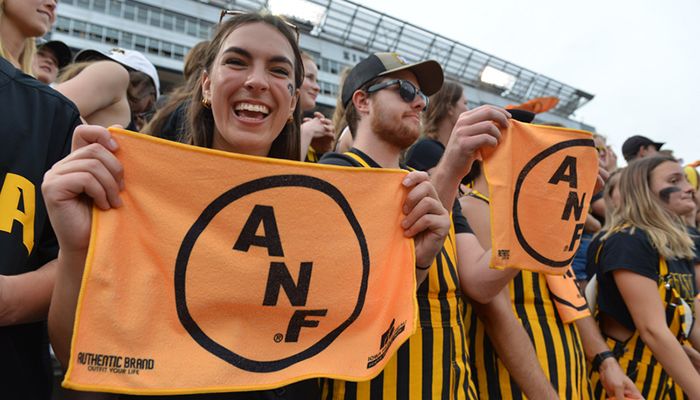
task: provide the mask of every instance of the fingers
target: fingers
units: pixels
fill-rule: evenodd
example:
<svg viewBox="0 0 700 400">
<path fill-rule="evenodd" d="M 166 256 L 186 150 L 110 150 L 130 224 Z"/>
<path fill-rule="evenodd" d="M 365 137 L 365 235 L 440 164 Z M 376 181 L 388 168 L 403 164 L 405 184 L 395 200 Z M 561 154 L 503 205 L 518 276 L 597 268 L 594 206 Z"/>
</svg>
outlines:
<svg viewBox="0 0 700 400">
<path fill-rule="evenodd" d="M 62 175 L 68 175 L 74 173 L 78 175 L 86 174 L 90 176 L 83 176 L 82 179 L 91 181 L 89 187 L 86 187 L 86 193 L 95 199 L 96 204 L 101 208 L 106 209 L 112 207 L 120 207 L 122 204 L 119 194 L 122 187 L 102 162 L 95 159 L 79 159 L 65 165 L 56 172 Z M 101 190 L 95 187 L 95 184 L 99 185 Z M 97 196 L 91 196 L 92 192 Z"/>
<path fill-rule="evenodd" d="M 435 230 L 441 228 L 445 217 L 446 212 L 439 200 L 429 197 L 425 197 L 418 203 L 404 219 L 401 224 L 404 229 L 404 235 L 407 237 L 413 237 L 427 230 Z"/>
<path fill-rule="evenodd" d="M 117 142 L 113 140 L 109 131 L 105 127 L 94 125 L 81 125 L 75 128 L 72 140 L 72 150 L 74 151 L 93 143 L 98 143 L 113 152 L 118 149 Z"/>
<path fill-rule="evenodd" d="M 423 171 L 410 171 L 404 178 L 402 182 L 403 186 L 407 188 L 411 188 L 418 184 L 422 182 L 429 181 L 430 179 L 429 175 Z"/>
<path fill-rule="evenodd" d="M 60 166 L 77 160 L 92 160 L 91 164 L 98 163 L 105 168 L 117 183 L 120 188 L 123 188 L 123 166 L 113 153 L 98 143 L 93 143 L 89 145 L 72 152 L 67 156 L 55 165 Z"/>
<path fill-rule="evenodd" d="M 54 165 L 46 175 L 44 185 L 52 196 L 52 200 L 57 202 L 73 200 L 83 193 L 92 198 L 97 206 L 102 209 L 117 208 L 123 204 L 118 192 L 124 189 L 123 168 L 121 164 L 111 152 L 96 142 L 72 152 L 65 158 Z"/>
<path fill-rule="evenodd" d="M 479 122 L 488 121 L 492 121 L 498 124 L 502 128 L 507 128 L 509 125 L 509 120 L 512 115 L 502 108 L 489 105 L 485 105 L 471 110 L 469 110 L 461 114 L 458 120 L 457 124 L 473 125 Z"/>
</svg>

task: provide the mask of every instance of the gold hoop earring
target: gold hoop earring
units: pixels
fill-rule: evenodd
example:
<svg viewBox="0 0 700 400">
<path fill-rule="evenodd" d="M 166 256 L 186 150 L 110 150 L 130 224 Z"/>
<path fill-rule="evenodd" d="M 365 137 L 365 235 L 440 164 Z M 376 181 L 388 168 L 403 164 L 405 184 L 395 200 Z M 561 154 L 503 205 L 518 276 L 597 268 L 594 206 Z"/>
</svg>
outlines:
<svg viewBox="0 0 700 400">
<path fill-rule="evenodd" d="M 209 109 L 211 108 L 211 104 L 210 100 L 209 100 L 204 97 L 203 97 L 201 101 L 202 106 L 207 109 Z"/>
<path fill-rule="evenodd" d="M 291 115 L 288 117 L 287 124 L 289 124 L 293 123 L 294 120 L 293 115 Z"/>
</svg>

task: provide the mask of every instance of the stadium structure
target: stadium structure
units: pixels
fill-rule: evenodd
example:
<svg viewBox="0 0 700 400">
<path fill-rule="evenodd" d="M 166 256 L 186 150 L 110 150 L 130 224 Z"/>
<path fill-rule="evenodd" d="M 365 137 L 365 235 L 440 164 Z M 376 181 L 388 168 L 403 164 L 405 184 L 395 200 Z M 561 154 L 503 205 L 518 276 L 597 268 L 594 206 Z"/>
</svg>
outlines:
<svg viewBox="0 0 700 400">
<path fill-rule="evenodd" d="M 322 111 L 328 115 L 335 105 L 339 86 L 339 75 L 344 68 L 355 64 L 372 52 L 396 51 L 410 61 L 433 58 L 441 63 L 448 78 L 462 82 L 470 108 L 485 104 L 499 105 L 520 104 L 534 98 L 555 97 L 560 100 L 555 108 L 537 115 L 537 122 L 556 123 L 572 128 L 594 131 L 594 127 L 575 120 L 574 112 L 593 98 L 591 94 L 508 61 L 367 7 L 344 0 L 60 0 L 56 23 L 49 34 L 51 39 L 63 41 L 75 51 L 86 48 L 105 50 L 115 47 L 138 50 L 146 55 L 158 68 L 163 94 L 181 81 L 183 60 L 189 49 L 198 42 L 209 38 L 222 9 L 249 11 L 265 8 L 276 14 L 281 14 L 298 26 L 301 34 L 300 43 L 302 49 L 314 56 L 319 67 L 319 84 L 322 92 L 317 100 Z"/>
</svg>

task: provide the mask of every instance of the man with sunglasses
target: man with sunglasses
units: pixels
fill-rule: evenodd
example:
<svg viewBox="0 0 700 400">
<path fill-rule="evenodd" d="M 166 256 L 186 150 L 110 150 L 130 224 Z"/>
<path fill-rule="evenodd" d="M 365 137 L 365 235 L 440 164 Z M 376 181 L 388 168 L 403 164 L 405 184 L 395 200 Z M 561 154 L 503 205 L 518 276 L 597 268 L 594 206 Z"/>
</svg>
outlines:
<svg viewBox="0 0 700 400">
<path fill-rule="evenodd" d="M 416 272 L 418 287 L 417 292 L 420 326 L 416 333 L 396 351 L 381 374 L 370 381 L 360 382 L 349 382 L 338 380 L 326 380 L 322 383 L 323 399 L 395 399 L 476 398 L 476 392 L 470 377 L 466 336 L 461 312 L 464 306 L 460 293 L 456 262 L 455 233 L 471 232 L 459 208 L 452 212 L 452 228 L 433 263 L 422 263 L 417 259 Z M 374 53 L 351 70 L 344 84 L 341 99 L 346 111 L 345 116 L 354 140 L 354 147 L 347 152 L 326 154 L 319 163 L 348 166 L 382 168 L 407 168 L 399 162 L 402 152 L 417 140 L 421 132 L 420 117 L 428 102 L 427 96 L 436 93 L 443 84 L 443 73 L 439 63 L 431 60 L 410 64 L 396 53 Z"/>
</svg>

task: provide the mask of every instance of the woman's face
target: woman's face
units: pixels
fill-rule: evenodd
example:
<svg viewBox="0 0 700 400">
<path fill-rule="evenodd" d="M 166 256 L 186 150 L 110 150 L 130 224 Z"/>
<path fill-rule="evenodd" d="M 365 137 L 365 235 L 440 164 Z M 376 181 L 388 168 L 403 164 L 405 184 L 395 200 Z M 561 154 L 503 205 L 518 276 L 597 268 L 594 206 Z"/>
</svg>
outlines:
<svg viewBox="0 0 700 400">
<path fill-rule="evenodd" d="M 457 121 L 460 115 L 464 112 L 468 110 L 467 105 L 467 101 L 464 95 L 463 93 L 459 100 L 452 105 L 452 112 L 451 114 L 453 126 Z"/>
<path fill-rule="evenodd" d="M 208 73 L 204 73 L 202 90 L 204 98 L 210 101 L 215 124 L 212 148 L 252 155 L 267 156 L 273 142 L 280 133 L 295 109 L 299 91 L 295 88 L 294 71 L 295 55 L 290 43 L 277 29 L 266 23 L 258 22 L 241 25 L 232 31 L 224 41 Z"/>
<path fill-rule="evenodd" d="M 312 110 L 315 106 L 317 97 L 320 91 L 320 88 L 317 82 L 318 69 L 314 61 L 304 57 L 303 59 L 303 63 L 305 71 L 304 80 L 300 91 L 301 111 L 307 111 Z"/>
<path fill-rule="evenodd" d="M 57 0 L 5 0 L 4 5 L 4 19 L 11 22 L 21 33 L 24 37 L 40 37 L 44 35 L 48 32 L 55 21 Z"/>
<path fill-rule="evenodd" d="M 672 161 L 665 161 L 652 170 L 650 176 L 650 188 L 653 193 L 660 198 L 661 202 L 667 210 L 681 217 L 694 209 L 693 189 L 688 181 L 680 164 Z"/>
</svg>

